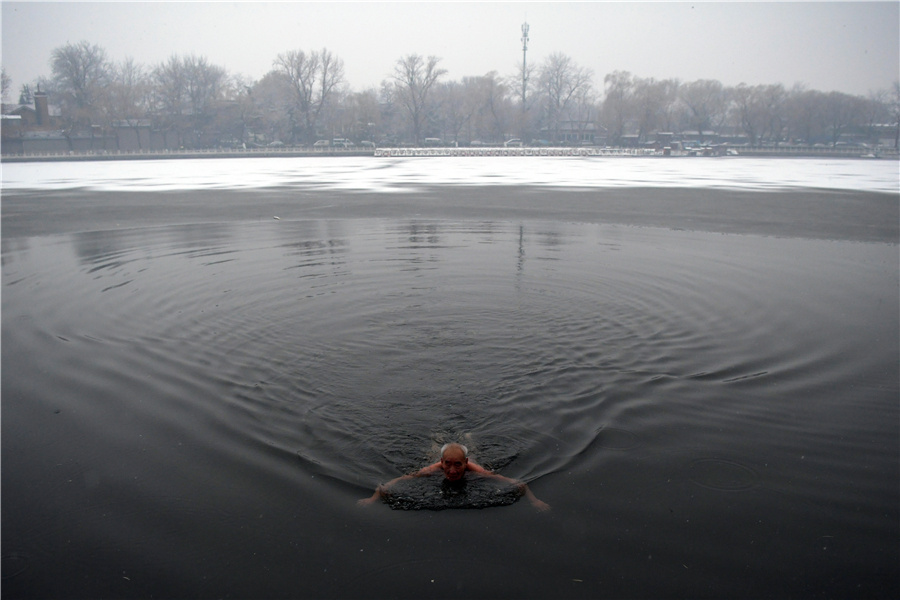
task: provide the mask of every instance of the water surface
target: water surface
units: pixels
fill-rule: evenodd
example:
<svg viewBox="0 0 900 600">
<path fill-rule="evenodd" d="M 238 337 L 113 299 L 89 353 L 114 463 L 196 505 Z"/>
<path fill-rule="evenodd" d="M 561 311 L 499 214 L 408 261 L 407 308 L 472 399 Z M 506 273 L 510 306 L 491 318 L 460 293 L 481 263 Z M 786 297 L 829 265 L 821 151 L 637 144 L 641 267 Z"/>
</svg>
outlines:
<svg viewBox="0 0 900 600">
<path fill-rule="evenodd" d="M 733 234 L 559 221 L 550 210 L 542 217 L 513 219 L 325 218 L 164 225 L 3 239 L 2 304 L 3 438 L 3 593 L 12 597 L 732 597 L 793 596 L 892 597 L 898 590 L 898 291 L 897 244 Z M 472 511 L 390 511 L 387 506 L 356 507 L 377 483 L 425 465 L 439 442 L 463 436 L 473 441 L 473 458 L 529 485 L 554 511 L 540 515 L 526 502 Z"/>
</svg>

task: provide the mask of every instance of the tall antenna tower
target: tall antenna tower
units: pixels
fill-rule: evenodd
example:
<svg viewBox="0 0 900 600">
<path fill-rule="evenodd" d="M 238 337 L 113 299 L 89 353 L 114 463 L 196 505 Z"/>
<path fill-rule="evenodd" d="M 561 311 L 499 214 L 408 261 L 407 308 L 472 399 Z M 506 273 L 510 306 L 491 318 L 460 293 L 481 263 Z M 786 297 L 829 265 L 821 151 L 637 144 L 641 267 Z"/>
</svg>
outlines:
<svg viewBox="0 0 900 600">
<path fill-rule="evenodd" d="M 521 42 L 522 40 L 523 57 L 522 80 L 522 106 L 524 112 L 525 106 L 528 74 L 527 71 L 527 64 L 526 60 L 527 48 L 529 40 L 529 24 L 526 22 L 521 26 L 522 34 Z"/>
</svg>

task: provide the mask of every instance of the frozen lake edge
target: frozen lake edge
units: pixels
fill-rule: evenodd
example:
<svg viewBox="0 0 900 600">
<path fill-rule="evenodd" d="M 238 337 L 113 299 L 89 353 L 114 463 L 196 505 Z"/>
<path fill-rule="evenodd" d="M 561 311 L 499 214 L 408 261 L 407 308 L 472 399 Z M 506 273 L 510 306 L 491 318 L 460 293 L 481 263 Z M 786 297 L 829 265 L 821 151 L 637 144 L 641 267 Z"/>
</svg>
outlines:
<svg viewBox="0 0 900 600">
<path fill-rule="evenodd" d="M 900 239 L 900 199 L 893 193 L 808 188 L 776 191 L 755 191 L 714 188 L 558 188 L 538 186 L 468 186 L 440 185 L 394 193 L 279 187 L 242 190 L 102 191 L 80 189 L 4 191 L 2 206 L 2 235 L 4 239 L 44 235 L 189 224 L 257 222 L 263 220 L 297 220 L 359 218 L 492 221 L 545 220 L 650 227 L 726 233 L 897 244 Z"/>
</svg>

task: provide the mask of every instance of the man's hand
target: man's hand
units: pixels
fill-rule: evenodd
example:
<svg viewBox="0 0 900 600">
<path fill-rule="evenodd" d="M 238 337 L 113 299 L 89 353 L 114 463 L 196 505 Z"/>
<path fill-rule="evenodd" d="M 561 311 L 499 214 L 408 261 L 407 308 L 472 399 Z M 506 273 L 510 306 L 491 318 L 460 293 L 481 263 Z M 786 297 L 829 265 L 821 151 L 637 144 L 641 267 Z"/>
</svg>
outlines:
<svg viewBox="0 0 900 600">
<path fill-rule="evenodd" d="M 534 497 L 531 498 L 531 503 L 538 511 L 543 512 L 547 512 L 551 510 L 550 505 Z"/>
<path fill-rule="evenodd" d="M 546 512 L 551 510 L 550 505 L 542 501 L 535 496 L 527 485 L 523 483 L 521 488 L 524 494 L 528 499 L 531 503 L 534 508 L 541 512 Z"/>
<path fill-rule="evenodd" d="M 357 501 L 357 505 L 360 507 L 366 507 L 374 503 L 383 497 L 383 493 L 382 486 L 379 485 L 376 489 L 372 496 Z"/>
</svg>

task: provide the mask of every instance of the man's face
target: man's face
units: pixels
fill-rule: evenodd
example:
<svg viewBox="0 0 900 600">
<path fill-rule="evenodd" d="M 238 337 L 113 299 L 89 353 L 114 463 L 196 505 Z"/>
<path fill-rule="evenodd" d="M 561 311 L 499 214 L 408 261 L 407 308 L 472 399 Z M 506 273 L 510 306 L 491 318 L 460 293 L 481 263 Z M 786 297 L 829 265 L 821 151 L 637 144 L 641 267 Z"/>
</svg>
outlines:
<svg viewBox="0 0 900 600">
<path fill-rule="evenodd" d="M 444 454 L 441 461 L 442 469 L 447 480 L 452 481 L 458 481 L 464 476 L 467 466 L 467 459 L 462 450 L 455 448 L 450 448 Z"/>
</svg>

